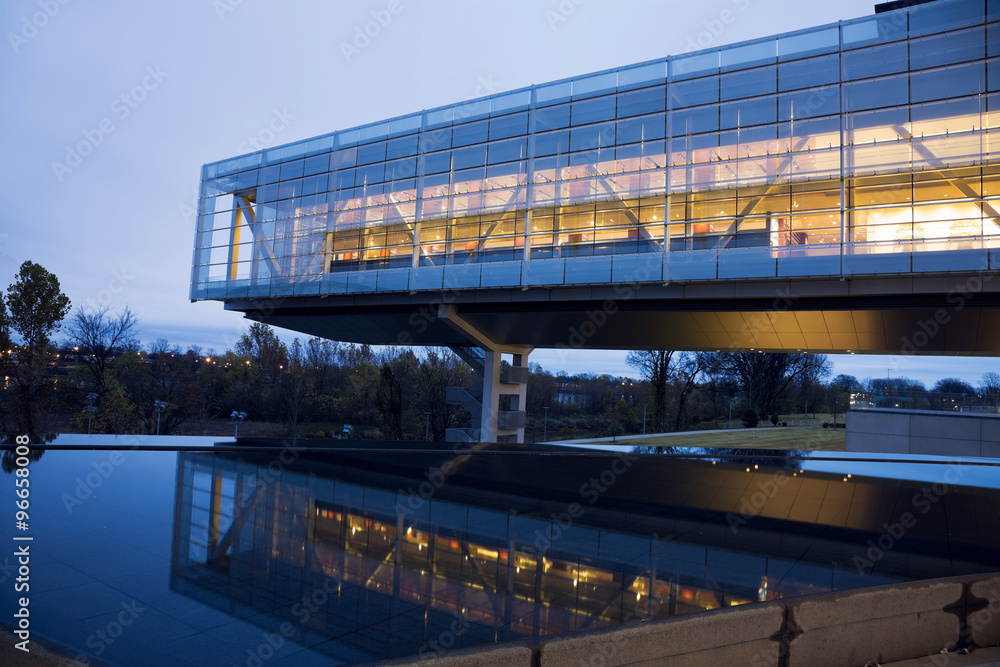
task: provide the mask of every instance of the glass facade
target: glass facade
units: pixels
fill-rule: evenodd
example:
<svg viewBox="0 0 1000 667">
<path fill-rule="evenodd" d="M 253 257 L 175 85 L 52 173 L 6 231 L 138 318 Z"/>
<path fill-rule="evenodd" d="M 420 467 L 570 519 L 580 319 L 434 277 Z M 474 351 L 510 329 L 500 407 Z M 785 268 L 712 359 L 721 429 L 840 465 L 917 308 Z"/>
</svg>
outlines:
<svg viewBox="0 0 1000 667">
<path fill-rule="evenodd" d="M 1000 263 L 1000 0 L 939 0 L 934 3 L 541 85 L 367 125 L 207 165 L 203 168 L 191 294 L 193 299 L 629 281 L 725 279 L 977 270 Z"/>
</svg>

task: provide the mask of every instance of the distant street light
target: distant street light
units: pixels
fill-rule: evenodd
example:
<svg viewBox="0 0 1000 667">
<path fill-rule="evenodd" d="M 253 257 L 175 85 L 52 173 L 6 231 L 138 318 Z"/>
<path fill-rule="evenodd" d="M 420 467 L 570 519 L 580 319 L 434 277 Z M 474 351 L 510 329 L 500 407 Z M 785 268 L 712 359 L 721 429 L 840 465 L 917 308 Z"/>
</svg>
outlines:
<svg viewBox="0 0 1000 667">
<path fill-rule="evenodd" d="M 231 414 L 231 418 L 234 423 L 234 438 L 238 438 L 238 425 L 247 418 L 247 413 L 243 411 L 233 411 Z"/>
<path fill-rule="evenodd" d="M 158 400 L 154 402 L 154 410 L 157 414 L 156 435 L 159 436 L 160 422 L 160 417 L 167 407 L 167 402 Z"/>
</svg>

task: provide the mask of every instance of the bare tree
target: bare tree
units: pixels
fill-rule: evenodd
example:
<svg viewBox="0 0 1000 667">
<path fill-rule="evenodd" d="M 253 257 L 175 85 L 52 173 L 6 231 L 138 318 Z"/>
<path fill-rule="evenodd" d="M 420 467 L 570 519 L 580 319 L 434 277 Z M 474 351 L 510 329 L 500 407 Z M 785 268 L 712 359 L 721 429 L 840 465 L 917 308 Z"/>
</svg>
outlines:
<svg viewBox="0 0 1000 667">
<path fill-rule="evenodd" d="M 678 381 L 678 406 L 675 424 L 675 431 L 680 431 L 684 420 L 684 407 L 688 396 L 694 387 L 698 378 L 711 365 L 711 358 L 708 353 L 698 352 L 683 355 L 676 368 L 676 377 Z"/>
<path fill-rule="evenodd" d="M 818 380 L 829 374 L 831 366 L 825 355 L 802 354 L 764 353 L 712 353 L 713 371 L 737 381 L 745 393 L 747 405 L 759 415 L 767 415 L 778 397 L 791 383 L 801 376 L 810 375 Z"/>
<path fill-rule="evenodd" d="M 986 400 L 995 408 L 1000 404 L 1000 373 L 990 371 L 983 374 L 979 391 Z"/>
<path fill-rule="evenodd" d="M 674 351 L 670 350 L 635 350 L 628 353 L 626 363 L 640 371 L 645 379 L 651 384 L 653 392 L 652 427 L 653 432 L 661 432 L 666 431 L 667 415 L 667 383 L 671 374 L 671 361 Z"/>
<path fill-rule="evenodd" d="M 107 377 L 108 367 L 115 357 L 126 351 L 135 349 L 137 345 L 136 330 L 138 323 L 138 317 L 127 307 L 117 315 L 111 315 L 109 307 L 103 306 L 95 310 L 81 309 L 74 314 L 68 327 L 68 333 L 73 345 L 78 348 L 78 357 L 90 371 L 95 389 L 102 397 L 107 389 Z"/>
</svg>

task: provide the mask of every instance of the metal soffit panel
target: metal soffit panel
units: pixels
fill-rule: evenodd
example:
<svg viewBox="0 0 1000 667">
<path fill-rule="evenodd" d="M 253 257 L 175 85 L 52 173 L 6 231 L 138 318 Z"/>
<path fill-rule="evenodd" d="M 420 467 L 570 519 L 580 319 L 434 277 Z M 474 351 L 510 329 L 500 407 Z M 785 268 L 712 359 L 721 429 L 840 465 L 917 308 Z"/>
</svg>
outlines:
<svg viewBox="0 0 1000 667">
<path fill-rule="evenodd" d="M 510 311 L 470 306 L 459 309 L 465 319 L 499 344 L 552 348 L 611 349 L 759 350 L 793 352 L 840 352 L 1000 354 L 1000 313 L 972 306 L 941 315 L 939 310 L 920 308 L 842 311 L 799 311 L 779 313 L 751 309 L 720 311 L 616 310 L 612 313 L 590 308 Z M 475 344 L 437 318 L 414 309 L 389 313 L 372 309 L 345 311 L 276 313 L 262 319 L 269 324 L 339 341 L 375 344 L 456 345 Z M 850 321 L 854 326 L 845 331 Z"/>
</svg>

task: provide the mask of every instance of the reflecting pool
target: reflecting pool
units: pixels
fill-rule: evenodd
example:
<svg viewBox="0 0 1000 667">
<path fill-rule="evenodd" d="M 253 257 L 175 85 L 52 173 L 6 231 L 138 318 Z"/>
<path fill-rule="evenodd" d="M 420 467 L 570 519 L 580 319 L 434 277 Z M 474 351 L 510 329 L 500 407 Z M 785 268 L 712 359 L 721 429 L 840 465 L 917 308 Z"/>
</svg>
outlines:
<svg viewBox="0 0 1000 667">
<path fill-rule="evenodd" d="M 122 449 L 121 441 L 61 437 L 30 465 L 30 528 L 15 529 L 14 476 L 6 459 L 0 483 L 8 489 L 10 520 L 0 522 L 0 540 L 30 548 L 30 624 L 32 640 L 46 639 L 89 658 L 125 665 L 324 665 L 347 664 L 572 631 L 804 594 L 1000 569 L 1000 464 L 998 460 L 688 449 L 659 453 L 536 446 L 243 440 L 236 444 L 205 438 L 149 440 L 138 449 Z M 14 547 L 0 558 L 0 610 L 8 626 L 18 608 Z M 168 442 L 171 449 L 149 451 L 149 442 Z M 73 442 L 119 449 L 73 449 Z"/>
</svg>

